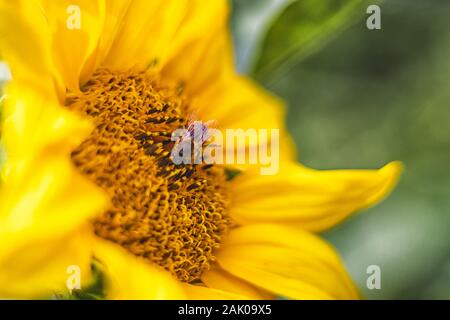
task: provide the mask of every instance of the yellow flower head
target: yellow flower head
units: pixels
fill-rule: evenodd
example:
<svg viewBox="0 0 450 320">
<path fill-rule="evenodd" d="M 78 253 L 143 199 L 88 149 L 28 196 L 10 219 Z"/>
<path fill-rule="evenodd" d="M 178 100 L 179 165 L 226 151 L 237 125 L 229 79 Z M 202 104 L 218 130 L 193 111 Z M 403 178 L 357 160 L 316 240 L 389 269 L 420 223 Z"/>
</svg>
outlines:
<svg viewBox="0 0 450 320">
<path fill-rule="evenodd" d="M 227 21 L 228 7 L 226 1 L 69 0 L 0 0 L 0 55 L 11 69 L 12 79 L 6 87 L 3 105 L 2 141 L 6 156 L 0 191 L 0 297 L 44 297 L 63 292 L 69 283 L 68 270 L 79 270 L 82 286 L 86 287 L 92 280 L 91 267 L 94 261 L 102 273 L 107 298 L 123 299 L 232 298 L 272 298 L 278 295 L 298 299 L 358 298 L 358 294 L 335 251 L 312 232 L 325 230 L 357 211 L 375 204 L 390 191 L 399 175 L 400 164 L 392 163 L 379 170 L 313 171 L 296 163 L 290 139 L 284 128 L 284 110 L 280 101 L 234 71 Z M 175 146 L 170 136 L 175 129 L 189 127 L 192 119 L 216 122 L 219 129 L 280 129 L 280 171 L 274 175 L 262 175 L 256 166 L 240 166 L 238 176 L 230 177 L 230 166 L 217 164 L 173 164 L 170 151 Z M 250 141 L 245 148 L 254 147 Z"/>
</svg>

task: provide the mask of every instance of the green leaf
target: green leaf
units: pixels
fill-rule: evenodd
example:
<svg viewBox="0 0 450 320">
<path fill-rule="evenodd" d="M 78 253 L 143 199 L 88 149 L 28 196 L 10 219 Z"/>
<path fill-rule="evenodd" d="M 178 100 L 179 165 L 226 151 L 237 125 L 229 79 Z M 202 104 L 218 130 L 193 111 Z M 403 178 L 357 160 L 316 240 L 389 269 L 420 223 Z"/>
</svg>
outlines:
<svg viewBox="0 0 450 320">
<path fill-rule="evenodd" d="M 105 277 L 101 269 L 101 265 L 98 261 L 94 260 L 91 267 L 92 269 L 93 282 L 85 288 L 78 290 L 72 290 L 71 294 L 70 292 L 60 293 L 55 293 L 52 297 L 52 299 L 57 300 L 101 300 L 105 299 L 106 295 L 105 288 Z"/>
<path fill-rule="evenodd" d="M 369 4 L 367 0 L 333 0 L 328 1 L 306 0 L 297 0 L 288 6 L 280 16 L 273 24 L 267 34 L 262 46 L 261 54 L 257 60 L 253 69 L 253 74 L 255 78 L 265 83 L 271 82 L 282 72 L 322 47 L 328 41 L 337 34 L 352 23 L 359 22 L 366 13 L 366 9 Z M 370 4 L 378 3 L 372 0 Z"/>
<path fill-rule="evenodd" d="M 267 31 L 273 22 L 279 15 L 293 0 L 233 0 L 232 21 L 233 36 L 234 40 L 237 62 L 237 69 L 241 72 L 248 73 L 250 67 L 254 62 L 255 57 L 257 57 L 263 40 Z"/>
</svg>

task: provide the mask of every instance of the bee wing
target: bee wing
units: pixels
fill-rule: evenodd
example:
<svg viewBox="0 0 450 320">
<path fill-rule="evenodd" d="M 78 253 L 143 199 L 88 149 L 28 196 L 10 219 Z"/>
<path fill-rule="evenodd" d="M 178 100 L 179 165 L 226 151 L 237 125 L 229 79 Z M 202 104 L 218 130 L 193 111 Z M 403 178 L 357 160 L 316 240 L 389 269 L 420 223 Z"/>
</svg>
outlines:
<svg viewBox="0 0 450 320">
<path fill-rule="evenodd" d="M 207 126 L 209 128 L 218 128 L 218 124 L 217 120 L 209 120 L 205 122 L 204 121 L 205 126 Z"/>
<path fill-rule="evenodd" d="M 199 116 L 198 118 L 198 112 L 196 110 L 192 110 L 189 112 L 189 116 L 188 121 L 189 123 L 193 123 L 198 120 Z"/>
</svg>

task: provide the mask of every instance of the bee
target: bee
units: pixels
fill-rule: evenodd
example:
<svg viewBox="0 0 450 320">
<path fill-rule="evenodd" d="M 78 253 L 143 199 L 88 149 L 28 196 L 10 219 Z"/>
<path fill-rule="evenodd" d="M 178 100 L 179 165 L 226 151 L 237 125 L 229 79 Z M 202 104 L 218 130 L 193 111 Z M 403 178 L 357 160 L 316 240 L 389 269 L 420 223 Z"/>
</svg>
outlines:
<svg viewBox="0 0 450 320">
<path fill-rule="evenodd" d="M 210 130 L 215 124 L 214 120 L 203 122 L 199 120 L 194 120 L 193 115 L 190 119 L 185 127 L 185 131 L 178 139 L 175 143 L 178 149 L 185 150 L 191 150 L 191 163 L 199 164 L 202 160 L 203 147 L 210 139 L 212 135 Z"/>
</svg>

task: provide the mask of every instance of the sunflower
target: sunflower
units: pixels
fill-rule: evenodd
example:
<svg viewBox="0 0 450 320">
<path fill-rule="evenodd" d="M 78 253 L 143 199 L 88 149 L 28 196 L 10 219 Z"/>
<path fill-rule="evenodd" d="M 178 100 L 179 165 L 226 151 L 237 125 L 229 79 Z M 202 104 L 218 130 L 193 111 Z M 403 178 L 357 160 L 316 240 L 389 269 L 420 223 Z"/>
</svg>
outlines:
<svg viewBox="0 0 450 320">
<path fill-rule="evenodd" d="M 83 289 L 93 282 L 92 265 L 101 270 L 106 299 L 263 299 L 281 296 L 296 299 L 358 299 L 358 294 L 335 250 L 314 233 L 330 228 L 355 212 L 375 204 L 391 190 L 399 175 L 401 164 L 393 162 L 378 170 L 351 170 L 317 171 L 296 164 L 292 145 L 284 127 L 283 103 L 234 71 L 231 43 L 227 26 L 228 5 L 225 1 L 69 0 L 20 0 L 0 2 L 0 54 L 11 70 L 12 80 L 7 84 L 2 109 L 2 144 L 6 154 L 0 191 L 0 297 L 40 298 L 65 291 L 69 266 L 78 266 Z M 265 176 L 254 165 L 237 168 L 221 165 L 174 165 L 168 158 L 170 132 L 184 126 L 193 114 L 201 121 L 215 120 L 220 128 L 252 128 L 279 129 L 281 145 L 280 168 L 278 174 Z"/>
</svg>

